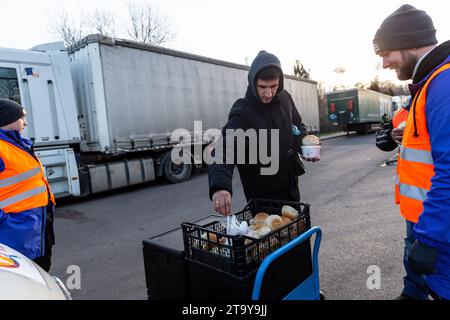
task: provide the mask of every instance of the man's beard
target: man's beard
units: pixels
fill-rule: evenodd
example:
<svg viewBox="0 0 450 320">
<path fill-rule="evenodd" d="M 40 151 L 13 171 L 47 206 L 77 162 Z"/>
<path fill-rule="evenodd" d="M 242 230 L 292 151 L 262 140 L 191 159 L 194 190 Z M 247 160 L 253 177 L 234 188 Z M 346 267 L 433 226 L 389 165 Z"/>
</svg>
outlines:
<svg viewBox="0 0 450 320">
<path fill-rule="evenodd" d="M 402 66 L 397 69 L 397 76 L 399 80 L 407 80 L 412 79 L 415 67 L 418 61 L 418 59 L 415 55 L 408 51 L 403 50 L 402 49 L 401 54 L 403 61 L 404 62 Z"/>
</svg>

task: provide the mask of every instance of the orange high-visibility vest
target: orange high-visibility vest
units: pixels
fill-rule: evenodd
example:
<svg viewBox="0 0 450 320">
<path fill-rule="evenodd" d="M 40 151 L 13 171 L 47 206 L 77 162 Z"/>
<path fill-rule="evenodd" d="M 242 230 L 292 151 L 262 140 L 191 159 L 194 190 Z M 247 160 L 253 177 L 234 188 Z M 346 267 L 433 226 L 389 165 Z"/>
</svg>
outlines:
<svg viewBox="0 0 450 320">
<path fill-rule="evenodd" d="M 429 78 L 414 99 L 409 113 L 403 137 L 403 140 L 398 161 L 399 189 L 400 210 L 401 214 L 406 220 L 417 223 L 420 215 L 423 211 L 423 203 L 426 199 L 426 195 L 431 187 L 431 180 L 434 175 L 434 167 L 431 149 L 430 139 L 426 121 L 426 101 L 427 89 L 430 83 L 437 75 L 445 70 L 450 69 L 450 64 L 446 64 L 434 72 Z"/>
<path fill-rule="evenodd" d="M 408 110 L 401 108 L 394 116 L 392 120 L 393 126 L 394 129 L 398 128 L 401 123 L 407 121 L 408 114 L 409 114 Z M 398 204 L 400 203 L 399 197 L 400 197 L 399 189 L 399 185 L 398 172 L 399 171 L 398 160 L 397 163 L 396 172 L 395 193 L 395 203 Z M 398 159 L 400 158 L 400 150 L 399 152 Z"/>
<path fill-rule="evenodd" d="M 0 174 L 0 207 L 6 214 L 19 212 L 45 206 L 51 201 L 55 205 L 54 198 L 44 174 L 44 170 L 41 162 L 25 151 L 10 143 L 0 139 L 0 156 L 4 164 L 4 169 Z"/>
<path fill-rule="evenodd" d="M 398 127 L 402 122 L 407 121 L 408 114 L 409 112 L 403 107 L 397 111 L 394 116 L 392 120 L 394 129 Z"/>
</svg>

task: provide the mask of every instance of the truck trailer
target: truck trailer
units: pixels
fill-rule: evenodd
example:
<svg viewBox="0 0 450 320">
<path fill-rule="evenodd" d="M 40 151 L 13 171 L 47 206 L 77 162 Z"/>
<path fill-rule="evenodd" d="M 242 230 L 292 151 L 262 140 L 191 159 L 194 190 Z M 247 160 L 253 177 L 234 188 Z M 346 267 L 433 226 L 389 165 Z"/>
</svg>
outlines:
<svg viewBox="0 0 450 320">
<path fill-rule="evenodd" d="M 55 44 L 41 45 L 29 50 L 20 50 L 0 48 L 0 97 L 12 99 L 25 107 L 28 115 L 28 126 L 23 134 L 34 141 L 36 153 L 41 159 L 49 182 L 56 197 L 83 196 L 152 181 L 161 175 L 173 184 L 189 179 L 194 167 L 201 167 L 201 159 L 174 164 L 170 156 L 173 147 L 180 143 L 170 138 L 176 129 L 185 129 L 191 133 L 190 145 L 203 148 L 213 141 L 204 132 L 209 129 L 221 129 L 225 123 L 232 104 L 245 93 L 249 67 L 179 51 L 122 39 L 115 39 L 99 35 L 89 35 L 67 49 L 55 50 Z M 319 132 L 319 120 L 317 82 L 285 75 L 285 87 L 291 94 L 309 132 Z M 195 125 L 194 121 L 201 122 L 201 127 Z"/>
<path fill-rule="evenodd" d="M 327 103 L 330 122 L 336 126 L 342 126 L 347 132 L 351 131 L 355 131 L 360 134 L 366 133 L 372 129 L 372 125 L 381 123 L 383 119 L 388 120 L 392 119 L 393 112 L 392 107 L 392 98 L 391 96 L 370 90 L 355 88 L 345 90 L 335 91 L 327 94 Z"/>
</svg>

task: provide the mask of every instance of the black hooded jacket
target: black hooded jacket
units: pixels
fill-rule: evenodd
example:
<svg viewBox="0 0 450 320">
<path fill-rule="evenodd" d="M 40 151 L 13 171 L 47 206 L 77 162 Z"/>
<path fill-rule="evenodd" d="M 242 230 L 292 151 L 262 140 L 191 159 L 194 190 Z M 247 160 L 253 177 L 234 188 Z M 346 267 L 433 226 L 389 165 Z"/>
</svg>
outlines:
<svg viewBox="0 0 450 320">
<path fill-rule="evenodd" d="M 261 175 L 261 168 L 271 165 L 262 165 L 258 158 L 257 164 L 248 164 L 249 158 L 247 153 L 245 164 L 237 164 L 238 169 L 247 201 L 253 198 L 262 198 L 278 200 L 300 201 L 300 196 L 298 186 L 298 177 L 294 175 L 293 170 L 290 165 L 288 152 L 293 146 L 292 124 L 298 127 L 301 132 L 301 137 L 306 135 L 306 129 L 291 97 L 283 88 L 283 76 L 280 61 L 273 55 L 262 50 L 252 63 L 248 76 L 249 83 L 245 97 L 237 100 L 231 108 L 227 122 L 222 131 L 222 136 L 225 140 L 225 129 L 241 129 L 245 131 L 249 129 L 267 129 L 269 139 L 271 129 L 279 129 L 279 171 L 273 175 Z M 256 82 L 258 73 L 268 67 L 274 67 L 280 70 L 281 75 L 277 95 L 270 104 L 263 104 L 257 93 Z M 232 195 L 232 180 L 234 164 L 217 164 L 210 164 L 208 174 L 210 199 L 217 190 L 228 190 Z M 270 142 L 268 138 L 268 150 L 271 150 Z M 258 142 L 263 138 L 259 133 Z M 283 101 L 283 107 L 280 102 Z M 248 152 L 248 146 L 245 147 Z"/>
</svg>

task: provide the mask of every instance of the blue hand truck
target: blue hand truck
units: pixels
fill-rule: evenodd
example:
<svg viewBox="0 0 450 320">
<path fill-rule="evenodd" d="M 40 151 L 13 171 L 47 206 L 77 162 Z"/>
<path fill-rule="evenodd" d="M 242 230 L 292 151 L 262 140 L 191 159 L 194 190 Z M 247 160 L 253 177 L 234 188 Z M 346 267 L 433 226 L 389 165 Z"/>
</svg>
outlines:
<svg viewBox="0 0 450 320">
<path fill-rule="evenodd" d="M 320 290 L 319 279 L 318 256 L 322 234 L 321 228 L 315 226 L 310 229 L 291 241 L 276 250 L 265 258 L 258 269 L 255 280 L 252 295 L 252 300 L 259 300 L 262 286 L 266 272 L 270 266 L 274 261 L 301 244 L 305 241 L 310 239 L 315 233 L 316 235 L 313 249 L 312 266 L 312 274 L 305 280 L 283 298 L 283 300 L 322 300 L 324 298 Z"/>
</svg>

